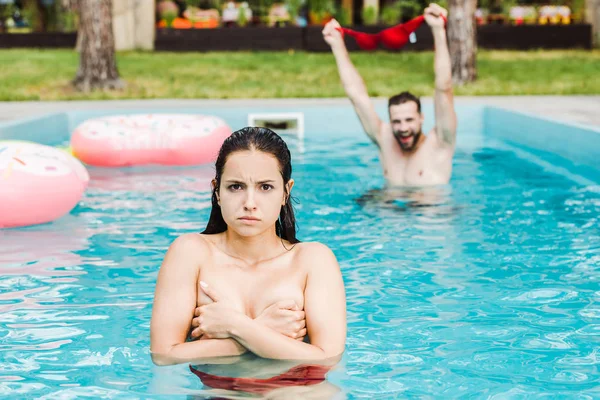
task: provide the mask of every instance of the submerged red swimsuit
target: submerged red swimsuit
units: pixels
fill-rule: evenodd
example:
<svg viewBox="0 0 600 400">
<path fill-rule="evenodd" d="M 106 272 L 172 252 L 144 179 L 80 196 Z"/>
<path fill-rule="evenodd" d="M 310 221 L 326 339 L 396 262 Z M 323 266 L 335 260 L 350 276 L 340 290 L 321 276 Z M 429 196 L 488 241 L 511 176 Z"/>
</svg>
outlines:
<svg viewBox="0 0 600 400">
<path fill-rule="evenodd" d="M 399 49 L 408 43 L 410 34 L 414 32 L 423 22 L 426 19 L 421 15 L 403 24 L 399 24 L 374 34 L 359 32 L 346 28 L 336 28 L 343 34 L 347 34 L 355 39 L 359 47 L 364 50 L 373 50 L 377 48 L 380 42 L 391 49 Z M 446 23 L 446 18 L 442 17 L 444 20 Z"/>
<path fill-rule="evenodd" d="M 204 385 L 216 389 L 220 389 L 245 392 L 259 394 L 265 394 L 277 388 L 296 386 L 306 386 L 315 385 L 325 381 L 326 375 L 330 368 L 322 365 L 300 365 L 292 368 L 286 372 L 277 376 L 266 379 L 235 377 L 225 377 L 208 374 L 195 369 L 190 365 L 191 372 L 198 376 Z"/>
</svg>

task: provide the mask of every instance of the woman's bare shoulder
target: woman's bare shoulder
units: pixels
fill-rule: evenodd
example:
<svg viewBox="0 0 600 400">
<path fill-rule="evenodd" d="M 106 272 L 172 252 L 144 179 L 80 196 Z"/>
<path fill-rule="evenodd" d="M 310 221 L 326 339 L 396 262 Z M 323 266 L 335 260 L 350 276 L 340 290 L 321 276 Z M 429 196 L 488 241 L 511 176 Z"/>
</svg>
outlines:
<svg viewBox="0 0 600 400">
<path fill-rule="evenodd" d="M 205 235 L 197 233 L 187 233 L 179 236 L 172 242 L 169 248 L 169 252 L 190 257 L 198 256 L 202 257 L 206 256 L 206 253 L 210 251 L 213 246 L 213 238 L 209 238 L 213 235 Z"/>
<path fill-rule="evenodd" d="M 331 249 L 325 244 L 318 242 L 303 242 L 297 244 L 297 254 L 296 256 L 298 261 L 309 268 L 317 266 L 330 265 L 334 267 L 339 268 L 335 255 Z"/>
</svg>

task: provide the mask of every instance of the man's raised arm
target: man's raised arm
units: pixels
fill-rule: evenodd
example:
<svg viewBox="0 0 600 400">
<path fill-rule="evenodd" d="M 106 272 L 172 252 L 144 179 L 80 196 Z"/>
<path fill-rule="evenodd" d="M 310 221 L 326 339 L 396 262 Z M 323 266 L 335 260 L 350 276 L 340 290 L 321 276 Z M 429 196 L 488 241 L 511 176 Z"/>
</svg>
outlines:
<svg viewBox="0 0 600 400">
<path fill-rule="evenodd" d="M 351 61 L 341 33 L 338 29 L 340 26 L 336 20 L 332 20 L 323 28 L 323 36 L 325 41 L 330 45 L 337 64 L 339 74 L 345 91 L 352 103 L 364 129 L 367 134 L 375 144 L 379 145 L 379 133 L 382 122 L 375 110 L 374 106 L 369 97 L 364 81 Z"/>
<path fill-rule="evenodd" d="M 457 120 L 454 106 L 453 95 L 452 80 L 451 61 L 447 43 L 445 24 L 445 20 L 448 12 L 437 4 L 431 4 L 425 10 L 425 20 L 431 28 L 433 33 L 435 50 L 434 60 L 435 82 L 435 93 L 434 97 L 435 119 L 436 132 L 441 143 L 441 145 L 454 147 L 456 139 Z"/>
</svg>

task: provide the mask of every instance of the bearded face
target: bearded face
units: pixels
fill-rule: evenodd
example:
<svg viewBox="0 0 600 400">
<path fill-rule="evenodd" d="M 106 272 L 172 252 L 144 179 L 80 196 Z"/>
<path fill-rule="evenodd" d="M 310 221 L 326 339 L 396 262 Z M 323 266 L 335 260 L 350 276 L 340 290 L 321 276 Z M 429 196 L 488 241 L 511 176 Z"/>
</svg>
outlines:
<svg viewBox="0 0 600 400">
<path fill-rule="evenodd" d="M 419 112 L 417 104 L 414 102 L 410 101 L 404 103 L 390 106 L 389 111 L 392 131 L 396 140 L 403 151 L 408 152 L 413 151 L 422 133 L 423 115 Z"/>
</svg>

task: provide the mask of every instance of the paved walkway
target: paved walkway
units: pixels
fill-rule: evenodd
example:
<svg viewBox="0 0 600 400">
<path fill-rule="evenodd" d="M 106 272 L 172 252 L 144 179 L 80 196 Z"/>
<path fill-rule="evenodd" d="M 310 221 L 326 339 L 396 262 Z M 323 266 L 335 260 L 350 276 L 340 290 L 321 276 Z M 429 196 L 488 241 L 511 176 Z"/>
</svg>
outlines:
<svg viewBox="0 0 600 400">
<path fill-rule="evenodd" d="M 334 105 L 351 105 L 346 98 L 334 99 L 253 99 L 231 100 L 132 100 L 96 101 L 32 102 L 0 102 L 0 122 L 12 119 L 63 111 L 82 110 L 109 108 L 126 108 L 131 109 L 151 107 L 156 108 L 163 107 L 167 109 L 224 106 L 240 106 L 267 107 L 275 105 L 280 106 L 304 106 L 317 104 L 321 106 Z M 498 97 L 456 97 L 456 105 L 473 105 L 477 104 L 495 106 L 536 115 L 566 122 L 581 124 L 600 128 L 600 96 L 500 96 Z M 385 105 L 387 99 L 377 98 L 373 100 L 379 105 Z M 423 97 L 423 103 L 431 102 L 431 98 Z"/>
</svg>

